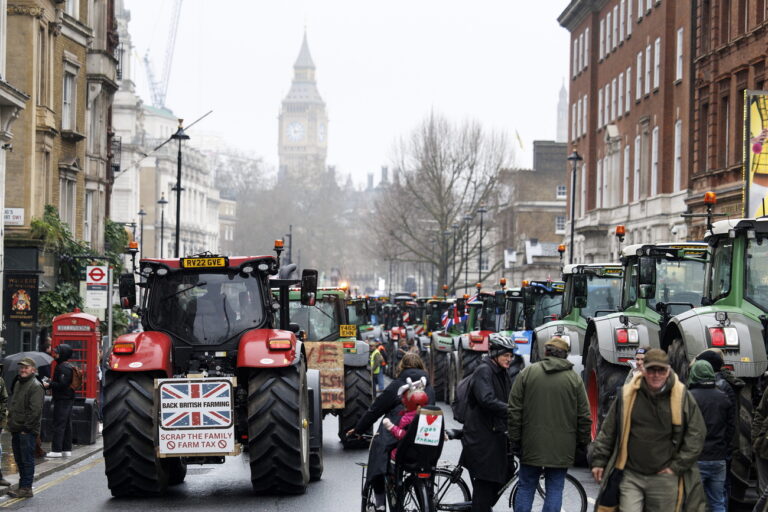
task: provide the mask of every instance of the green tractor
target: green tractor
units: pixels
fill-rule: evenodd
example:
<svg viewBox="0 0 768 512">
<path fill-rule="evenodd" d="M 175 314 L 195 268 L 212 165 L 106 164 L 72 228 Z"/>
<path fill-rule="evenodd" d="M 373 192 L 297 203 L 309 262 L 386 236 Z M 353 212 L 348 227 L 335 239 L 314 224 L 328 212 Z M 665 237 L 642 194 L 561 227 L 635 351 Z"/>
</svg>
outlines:
<svg viewBox="0 0 768 512">
<path fill-rule="evenodd" d="M 732 460 L 732 498 L 741 502 L 751 502 L 757 498 L 756 491 L 750 428 L 754 406 L 758 404 L 765 386 L 765 373 L 768 368 L 766 349 L 768 345 L 768 217 L 754 219 L 738 219 L 715 222 L 705 237 L 709 254 L 705 273 L 698 277 L 697 285 L 703 283 L 703 299 L 699 302 L 700 306 L 678 314 L 670 319 L 661 341 L 661 346 L 668 351 L 673 368 L 681 378 L 686 379 L 689 364 L 700 352 L 709 348 L 718 348 L 723 351 L 725 366 L 746 383 L 740 392 L 737 429 L 738 449 Z M 649 287 L 663 288 L 661 275 L 653 275 L 654 268 L 645 270 L 649 275 Z"/>
<path fill-rule="evenodd" d="M 581 348 L 585 369 L 586 388 L 592 414 L 592 432 L 594 437 L 620 385 L 624 382 L 633 362 L 636 350 L 643 345 L 660 348 L 670 321 L 675 315 L 700 305 L 703 297 L 707 244 L 692 242 L 680 243 L 634 244 L 623 249 L 621 259 L 623 270 L 621 301 L 618 312 L 588 319 L 584 343 Z"/>
<path fill-rule="evenodd" d="M 464 313 L 464 300 L 431 299 L 426 302 L 426 333 L 429 338 L 429 356 L 427 360 L 436 399 L 450 403 L 455 399 L 455 393 L 457 369 L 456 348 L 455 340 L 462 332 L 462 323 L 460 319 Z"/>
<path fill-rule="evenodd" d="M 357 325 L 357 338 L 368 342 L 381 339 L 381 326 L 375 322 L 376 314 L 372 303 L 370 299 L 366 297 L 355 297 L 347 300 L 347 311 L 349 324 Z"/>
<path fill-rule="evenodd" d="M 368 409 L 373 399 L 373 386 L 369 360 L 370 355 L 368 342 L 357 338 L 357 326 L 348 323 L 346 291 L 338 288 L 318 288 L 314 306 L 302 304 L 299 291 L 291 290 L 289 307 L 291 320 L 300 326 L 304 334 L 304 343 L 308 357 L 308 367 L 320 371 L 322 407 L 323 416 L 329 413 L 338 416 L 338 435 L 345 448 L 359 448 L 367 446 L 363 441 L 347 438 L 346 433 Z"/>
</svg>

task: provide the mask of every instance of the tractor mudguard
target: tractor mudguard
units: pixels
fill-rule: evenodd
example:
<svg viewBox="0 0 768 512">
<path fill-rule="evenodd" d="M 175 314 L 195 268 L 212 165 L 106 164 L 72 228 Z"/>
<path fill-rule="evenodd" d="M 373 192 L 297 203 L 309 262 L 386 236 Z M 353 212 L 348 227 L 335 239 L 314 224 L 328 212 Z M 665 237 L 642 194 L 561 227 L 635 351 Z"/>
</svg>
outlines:
<svg viewBox="0 0 768 512">
<path fill-rule="evenodd" d="M 461 335 L 461 341 L 462 349 L 468 351 L 487 352 L 489 349 L 489 336 L 494 332 L 490 331 L 473 331 L 469 333 Z M 472 337 L 479 338 L 477 337 L 482 337 L 482 341 L 472 341 Z"/>
<path fill-rule="evenodd" d="M 319 370 L 311 369 L 307 369 L 307 383 L 308 389 L 311 395 L 310 406 L 310 449 L 322 449 L 322 423 L 323 415 L 321 397 L 320 374 Z"/>
<path fill-rule="evenodd" d="M 600 356 L 611 364 L 628 364 L 619 362 L 619 358 L 633 358 L 636 350 L 640 346 L 649 345 L 653 348 L 660 348 L 659 334 L 660 330 L 658 323 L 652 322 L 642 317 L 625 314 L 628 318 L 630 327 L 638 329 L 638 343 L 629 344 L 621 347 L 615 343 L 615 330 L 623 325 L 619 320 L 619 315 L 609 315 L 592 319 L 591 324 L 594 328 L 597 337 Z M 589 347 L 585 346 L 583 350 L 585 354 Z"/>
<path fill-rule="evenodd" d="M 741 378 L 762 376 L 768 367 L 768 363 L 765 346 L 763 342 L 762 324 L 743 314 L 737 308 L 727 308 L 728 326 L 737 328 L 739 343 L 738 347 L 720 347 L 723 351 L 725 365 L 732 365 L 734 375 Z M 709 338 L 708 328 L 720 325 L 715 316 L 715 308 L 697 308 L 678 315 L 672 319 L 665 335 L 665 343 L 671 343 L 674 338 L 680 337 L 683 342 L 688 361 L 692 361 L 698 354 L 709 347 Z"/>
<path fill-rule="evenodd" d="M 247 367 L 254 368 L 272 368 L 285 367 L 297 364 L 301 358 L 301 344 L 293 332 L 274 329 L 256 329 L 243 334 L 239 343 L 237 358 L 237 368 Z M 288 350 L 271 350 L 268 345 L 269 340 L 289 340 L 292 347 Z"/>
<path fill-rule="evenodd" d="M 370 348 L 368 342 L 360 340 L 356 340 L 355 349 L 356 347 L 356 353 L 347 353 L 345 350 L 344 357 L 344 365 L 352 367 L 364 367 L 369 365 L 370 361 Z"/>
<path fill-rule="evenodd" d="M 118 337 L 113 344 L 113 347 L 122 344 L 133 344 L 135 348 L 133 353 L 127 354 L 119 354 L 111 353 L 109 361 L 109 367 L 111 371 L 128 372 L 140 372 L 163 371 L 167 377 L 172 377 L 173 373 L 171 359 L 172 340 L 167 334 L 153 331 L 125 334 Z"/>
<path fill-rule="evenodd" d="M 455 340 L 451 335 L 442 331 L 432 333 L 432 339 L 430 345 L 434 350 L 442 352 L 453 352 L 455 349 Z"/>
</svg>

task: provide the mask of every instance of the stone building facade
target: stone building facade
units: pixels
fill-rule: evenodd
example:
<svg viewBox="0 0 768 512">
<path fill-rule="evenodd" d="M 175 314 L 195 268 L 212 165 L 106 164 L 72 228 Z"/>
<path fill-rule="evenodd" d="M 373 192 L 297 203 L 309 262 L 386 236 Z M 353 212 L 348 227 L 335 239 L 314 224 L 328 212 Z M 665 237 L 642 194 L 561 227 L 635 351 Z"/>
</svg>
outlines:
<svg viewBox="0 0 768 512">
<path fill-rule="evenodd" d="M 571 33 L 571 46 L 569 143 L 583 158 L 577 169 L 575 193 L 575 247 L 567 249 L 574 251 L 574 262 L 615 261 L 621 249 L 613 234 L 616 224 L 626 225 L 626 244 L 688 239 L 686 225 L 680 216 L 686 209 L 691 158 L 689 133 L 692 128 L 691 94 L 693 79 L 691 51 L 691 0 L 572 0 L 557 20 Z M 568 174 L 569 199 L 572 175 Z"/>
</svg>

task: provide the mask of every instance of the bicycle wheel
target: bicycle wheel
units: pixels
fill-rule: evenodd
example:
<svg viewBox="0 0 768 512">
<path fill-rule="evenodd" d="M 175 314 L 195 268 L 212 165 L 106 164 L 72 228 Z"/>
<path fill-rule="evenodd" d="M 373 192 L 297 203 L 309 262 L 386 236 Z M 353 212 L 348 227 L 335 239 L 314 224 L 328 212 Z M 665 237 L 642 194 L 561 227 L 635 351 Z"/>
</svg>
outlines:
<svg viewBox="0 0 768 512">
<path fill-rule="evenodd" d="M 472 496 L 468 485 L 465 481 L 462 475 L 461 467 L 457 467 L 452 469 L 446 468 L 436 468 L 434 475 L 433 500 L 436 511 L 455 511 L 459 512 L 471 510 L 471 504 Z"/>
<path fill-rule="evenodd" d="M 362 505 L 361 512 L 375 512 L 375 503 L 374 498 L 373 487 L 370 483 L 364 485 L 362 496 Z"/>
<path fill-rule="evenodd" d="M 572 475 L 566 474 L 563 491 L 563 496 L 561 510 L 565 512 L 587 512 L 587 497 L 586 492 L 580 482 Z M 543 473 L 538 483 L 533 502 L 532 510 L 542 510 L 545 497 L 545 481 Z M 519 480 L 513 484 L 508 506 L 512 508 L 516 498 L 519 486 Z"/>
<path fill-rule="evenodd" d="M 403 484 L 402 493 L 402 503 L 396 508 L 397 512 L 433 512 L 434 508 L 432 505 L 432 497 L 428 491 L 431 481 L 428 479 L 419 478 L 414 475 L 409 475 Z"/>
</svg>

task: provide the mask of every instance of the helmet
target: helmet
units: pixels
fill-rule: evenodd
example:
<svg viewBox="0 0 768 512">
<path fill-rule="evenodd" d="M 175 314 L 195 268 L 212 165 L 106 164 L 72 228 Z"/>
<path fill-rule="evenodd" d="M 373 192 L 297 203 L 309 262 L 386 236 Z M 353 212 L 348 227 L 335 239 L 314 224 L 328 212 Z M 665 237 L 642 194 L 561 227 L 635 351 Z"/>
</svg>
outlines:
<svg viewBox="0 0 768 512">
<path fill-rule="evenodd" d="M 489 337 L 489 355 L 492 359 L 506 353 L 514 353 L 516 345 L 511 337 L 498 333 L 492 333 Z"/>
<path fill-rule="evenodd" d="M 398 391 L 401 397 L 402 402 L 407 411 L 413 411 L 420 407 L 428 404 L 429 399 L 427 393 L 425 392 L 426 382 L 426 378 L 423 377 L 415 382 L 412 382 L 410 378 L 407 379 L 407 383 L 401 387 Z"/>
</svg>

